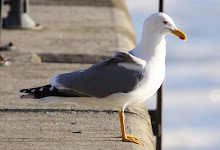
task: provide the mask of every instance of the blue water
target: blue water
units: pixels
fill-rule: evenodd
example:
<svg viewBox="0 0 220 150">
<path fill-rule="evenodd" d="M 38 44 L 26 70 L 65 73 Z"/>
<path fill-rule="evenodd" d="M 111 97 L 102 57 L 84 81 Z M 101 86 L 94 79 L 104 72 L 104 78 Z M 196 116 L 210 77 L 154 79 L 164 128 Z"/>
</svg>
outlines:
<svg viewBox="0 0 220 150">
<path fill-rule="evenodd" d="M 163 135 L 164 141 L 163 146 L 165 150 L 192 150 L 190 149 L 197 150 L 205 149 L 220 150 L 219 140 L 217 142 L 216 139 L 220 139 L 220 93 L 213 97 L 212 95 L 213 91 L 218 90 L 220 91 L 220 36 L 220 1 L 216 0 L 171 0 L 169 1 L 165 1 L 165 11 L 174 21 L 177 27 L 185 33 L 188 37 L 187 42 L 180 41 L 176 36 L 170 35 L 166 36 L 167 46 L 166 69 L 166 76 L 164 84 L 164 103 L 163 110 L 164 124 L 163 128 L 165 134 Z M 127 0 L 128 4 L 129 12 L 131 16 L 136 34 L 137 40 L 139 43 L 141 37 L 143 21 L 152 13 L 156 12 L 157 10 L 158 3 L 152 0 L 147 1 L 154 6 L 149 7 L 144 0 L 139 0 L 135 3 L 140 3 L 139 5 L 132 3 L 131 0 Z M 156 98 L 152 98 L 148 103 L 150 108 L 156 107 L 153 101 Z M 186 130 L 185 134 L 181 134 L 183 137 L 176 135 L 180 132 Z M 188 140 L 191 134 L 193 137 L 192 144 Z M 200 139 L 206 140 L 199 142 L 193 140 Z M 202 143 L 207 141 L 209 144 Z M 195 133 L 191 133 L 194 129 Z M 202 134 L 205 137 L 201 137 Z"/>
</svg>

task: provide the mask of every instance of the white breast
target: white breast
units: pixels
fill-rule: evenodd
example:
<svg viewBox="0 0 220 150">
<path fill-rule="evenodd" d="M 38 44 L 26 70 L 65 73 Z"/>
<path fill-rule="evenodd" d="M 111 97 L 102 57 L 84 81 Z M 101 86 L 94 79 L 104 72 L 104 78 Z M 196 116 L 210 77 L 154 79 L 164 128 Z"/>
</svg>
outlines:
<svg viewBox="0 0 220 150">
<path fill-rule="evenodd" d="M 146 100 L 154 94 L 159 88 L 163 82 L 164 81 L 165 73 L 165 64 L 163 64 L 161 63 L 160 65 L 156 64 L 149 64 L 145 67 L 148 67 L 148 71 L 147 69 L 146 72 L 145 76 L 137 86 L 131 93 L 135 98 L 134 98 L 134 102 L 137 101 L 141 102 Z"/>
</svg>

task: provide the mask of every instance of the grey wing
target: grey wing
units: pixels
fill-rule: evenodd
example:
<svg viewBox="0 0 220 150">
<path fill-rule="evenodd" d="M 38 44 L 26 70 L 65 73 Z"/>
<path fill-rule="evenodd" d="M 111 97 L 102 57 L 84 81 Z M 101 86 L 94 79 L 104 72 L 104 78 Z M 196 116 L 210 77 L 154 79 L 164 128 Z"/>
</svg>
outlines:
<svg viewBox="0 0 220 150">
<path fill-rule="evenodd" d="M 62 74 L 57 75 L 55 80 L 56 84 L 56 85 L 53 86 L 61 86 L 70 90 L 72 90 L 80 93 L 86 95 L 94 97 L 102 98 L 118 92 L 123 92 L 125 93 L 131 91 L 139 82 L 143 77 L 143 73 L 140 71 L 125 68 L 125 67 L 117 65 L 121 62 L 124 62 L 121 56 L 120 55 L 120 60 L 114 57 L 113 58 L 93 66 L 85 70 Z M 126 62 L 127 62 L 131 63 L 126 58 Z"/>
</svg>

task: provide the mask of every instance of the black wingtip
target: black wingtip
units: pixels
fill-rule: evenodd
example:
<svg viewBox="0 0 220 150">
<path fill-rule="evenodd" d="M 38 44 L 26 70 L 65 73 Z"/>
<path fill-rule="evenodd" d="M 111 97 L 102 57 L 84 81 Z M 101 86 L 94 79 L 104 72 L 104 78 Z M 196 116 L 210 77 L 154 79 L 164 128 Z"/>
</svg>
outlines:
<svg viewBox="0 0 220 150">
<path fill-rule="evenodd" d="M 28 91 L 25 89 L 21 89 L 23 90 L 19 90 L 18 93 L 26 93 Z"/>
<path fill-rule="evenodd" d="M 22 93 L 28 93 L 27 95 L 23 95 L 20 97 L 21 99 L 32 98 L 37 98 L 37 99 L 49 96 L 57 95 L 58 93 L 58 91 L 54 86 L 50 85 L 46 85 L 44 86 L 33 88 L 23 89 L 17 92 Z"/>
</svg>

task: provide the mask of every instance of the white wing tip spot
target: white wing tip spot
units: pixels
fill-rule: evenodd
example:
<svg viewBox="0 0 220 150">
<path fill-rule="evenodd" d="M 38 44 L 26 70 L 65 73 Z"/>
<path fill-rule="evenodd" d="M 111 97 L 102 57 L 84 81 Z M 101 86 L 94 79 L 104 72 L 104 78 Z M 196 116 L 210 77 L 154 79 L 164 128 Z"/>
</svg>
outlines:
<svg viewBox="0 0 220 150">
<path fill-rule="evenodd" d="M 50 83 L 52 86 L 56 86 L 57 84 L 57 78 L 59 75 L 59 74 L 54 76 L 50 79 Z"/>
<path fill-rule="evenodd" d="M 39 91 L 43 91 L 43 87 L 39 89 Z"/>
<path fill-rule="evenodd" d="M 51 91 L 53 91 L 54 87 L 55 86 L 52 86 L 48 89 Z"/>
</svg>

